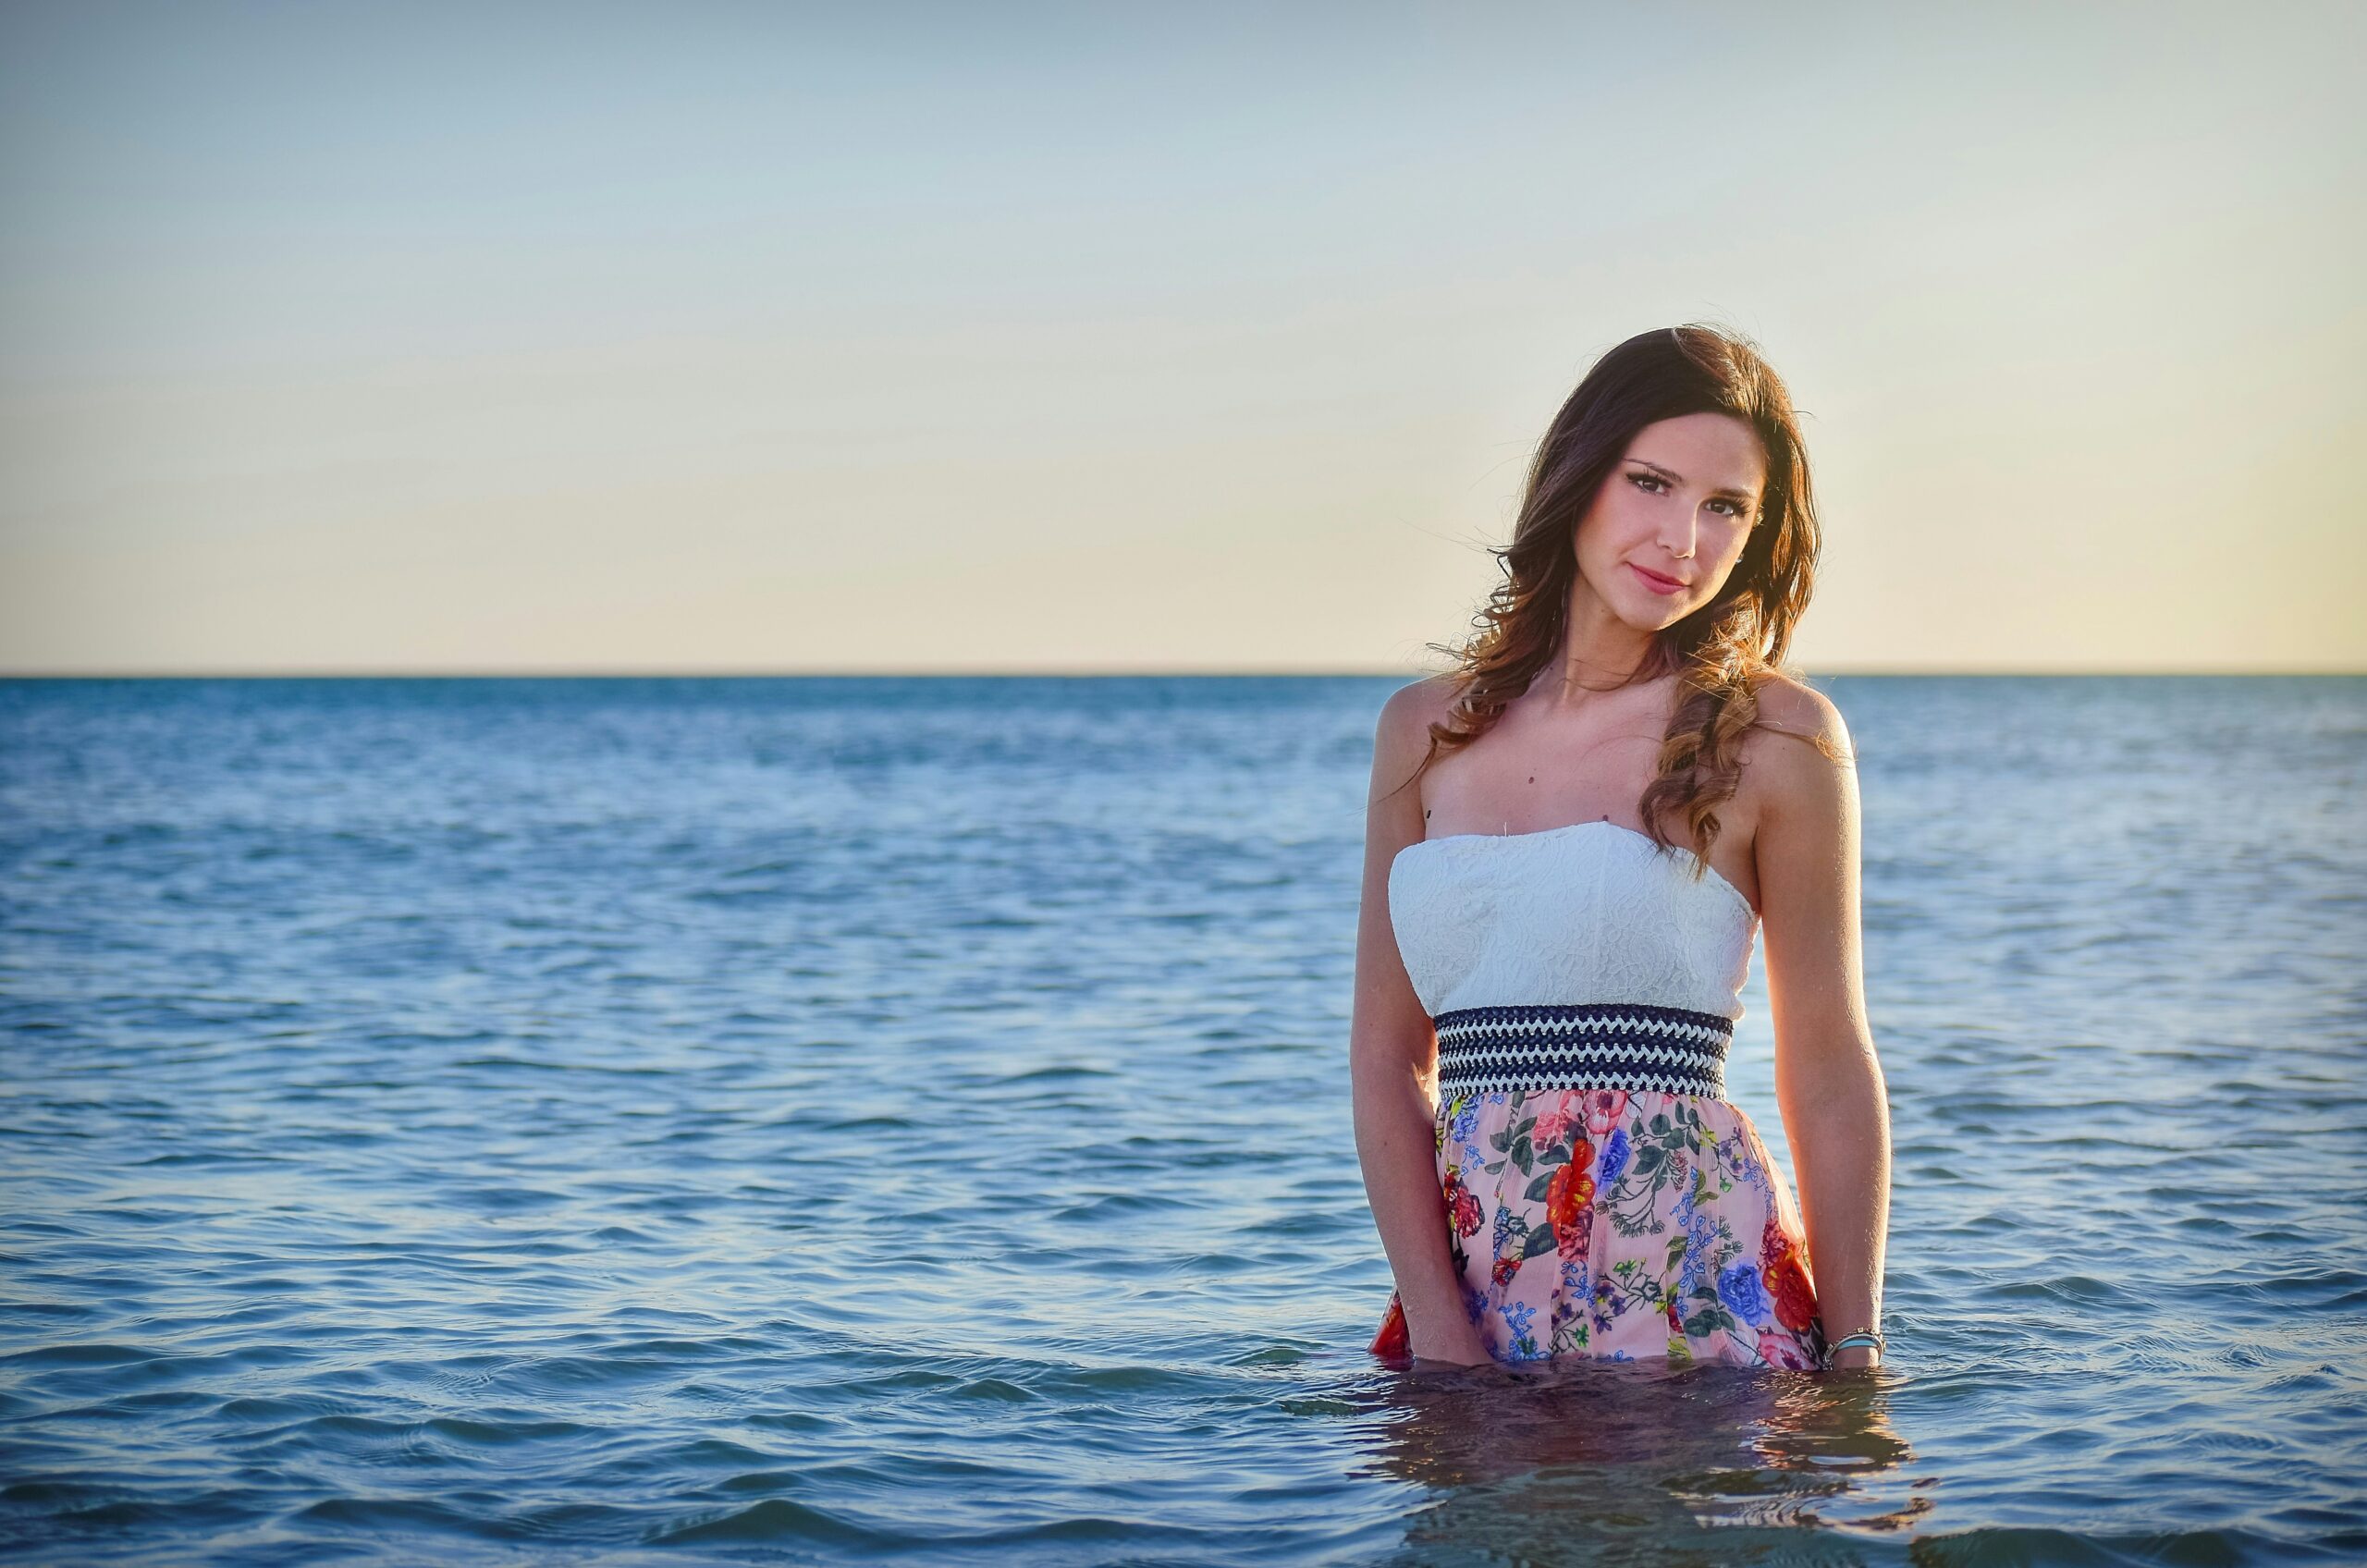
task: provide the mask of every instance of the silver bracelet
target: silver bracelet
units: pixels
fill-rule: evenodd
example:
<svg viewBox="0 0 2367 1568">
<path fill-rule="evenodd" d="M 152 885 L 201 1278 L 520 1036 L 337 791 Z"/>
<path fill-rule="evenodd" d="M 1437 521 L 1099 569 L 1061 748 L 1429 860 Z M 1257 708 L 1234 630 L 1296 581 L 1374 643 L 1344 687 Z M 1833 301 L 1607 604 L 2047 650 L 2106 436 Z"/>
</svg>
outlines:
<svg viewBox="0 0 2367 1568">
<path fill-rule="evenodd" d="M 1839 1340 L 1829 1341 L 1825 1348 L 1823 1366 L 1829 1369 L 1835 1353 L 1847 1348 L 1871 1348 L 1877 1351 L 1878 1362 L 1885 1350 L 1883 1337 L 1874 1329 L 1860 1329 L 1844 1336 Z"/>
</svg>

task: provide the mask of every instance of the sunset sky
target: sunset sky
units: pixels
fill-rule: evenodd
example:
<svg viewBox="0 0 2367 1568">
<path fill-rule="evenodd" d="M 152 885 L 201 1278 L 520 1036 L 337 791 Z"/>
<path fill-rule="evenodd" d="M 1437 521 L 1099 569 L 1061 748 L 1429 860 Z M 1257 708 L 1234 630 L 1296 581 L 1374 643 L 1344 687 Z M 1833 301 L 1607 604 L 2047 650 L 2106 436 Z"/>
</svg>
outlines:
<svg viewBox="0 0 2367 1568">
<path fill-rule="evenodd" d="M 1409 669 L 1462 631 L 1490 584 L 1532 444 L 1594 357 L 1637 330 L 1706 318 L 1755 337 L 1801 405 L 1828 533 L 1825 566 L 1795 655 L 1809 670 L 2367 669 L 2366 119 L 2367 6 L 1893 6 L 12 4 L 0 14 L 0 673 Z"/>
</svg>

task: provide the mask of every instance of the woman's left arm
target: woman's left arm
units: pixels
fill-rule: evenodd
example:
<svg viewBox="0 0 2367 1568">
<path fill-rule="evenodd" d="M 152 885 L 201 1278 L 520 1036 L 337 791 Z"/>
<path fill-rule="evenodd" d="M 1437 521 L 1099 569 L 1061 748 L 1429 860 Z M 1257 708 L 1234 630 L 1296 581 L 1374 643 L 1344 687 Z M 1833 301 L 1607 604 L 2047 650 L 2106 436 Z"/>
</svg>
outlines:
<svg viewBox="0 0 2367 1568">
<path fill-rule="evenodd" d="M 1837 709 L 1820 692 L 1787 680 L 1770 682 L 1761 694 L 1761 717 L 1784 733 L 1752 732 L 1746 758 L 1759 808 L 1754 845 L 1772 1019 L 1776 1037 L 1775 1088 L 1798 1184 L 1812 1280 L 1828 1339 L 1880 1326 L 1891 1162 L 1886 1088 L 1868 1023 L 1862 974 L 1858 793 L 1848 734 Z M 1836 1352 L 1834 1366 L 1864 1366 L 1877 1360 L 1870 1348 Z M 1830 756 L 1802 735 L 1817 737 L 1839 755 Z"/>
</svg>

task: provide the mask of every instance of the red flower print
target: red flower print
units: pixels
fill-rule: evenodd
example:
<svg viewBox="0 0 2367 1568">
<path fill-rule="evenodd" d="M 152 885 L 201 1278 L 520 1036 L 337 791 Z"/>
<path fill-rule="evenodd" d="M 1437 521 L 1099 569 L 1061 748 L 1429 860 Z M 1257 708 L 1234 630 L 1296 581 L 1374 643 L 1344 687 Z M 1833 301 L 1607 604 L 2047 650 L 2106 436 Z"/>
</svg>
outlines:
<svg viewBox="0 0 2367 1568">
<path fill-rule="evenodd" d="M 1492 1281 L 1499 1286 L 1508 1284 L 1526 1259 L 1525 1252 L 1516 1251 L 1498 1256 L 1492 1271 Z"/>
<path fill-rule="evenodd" d="M 1625 1113 L 1630 1097 L 1625 1090 L 1598 1089 L 1584 1092 L 1583 1102 L 1588 1133 L 1600 1137 L 1612 1132 Z"/>
<path fill-rule="evenodd" d="M 1410 1355 L 1410 1333 L 1399 1296 L 1392 1291 L 1381 1325 L 1368 1349 L 1370 1354 L 1392 1360 L 1404 1358 Z"/>
<path fill-rule="evenodd" d="M 1780 1223 L 1778 1215 L 1771 1210 L 1763 1226 L 1760 1251 L 1761 1277 L 1770 1296 L 1778 1323 L 1796 1331 L 1807 1329 L 1817 1315 L 1817 1304 L 1804 1253 Z"/>
<path fill-rule="evenodd" d="M 1458 1236 L 1468 1237 L 1479 1231 L 1483 1222 L 1481 1205 L 1476 1194 L 1462 1182 L 1459 1171 L 1451 1168 L 1446 1173 L 1442 1187 L 1451 1224 Z"/>
<path fill-rule="evenodd" d="M 1530 1133 L 1532 1146 L 1540 1150 L 1550 1147 L 1570 1134 L 1579 1117 L 1564 1104 L 1538 1117 Z"/>
<path fill-rule="evenodd" d="M 1815 1369 L 1813 1361 L 1797 1341 L 1772 1329 L 1759 1330 L 1758 1348 L 1762 1359 L 1772 1366 L 1791 1369 L 1807 1370 Z"/>
<path fill-rule="evenodd" d="M 1566 1251 L 1566 1239 L 1574 1230 L 1580 1230 L 1590 1224 L 1590 1209 L 1597 1187 L 1590 1171 L 1592 1149 L 1581 1143 L 1584 1155 L 1557 1169 L 1550 1181 L 1546 1197 L 1547 1220 Z"/>
<path fill-rule="evenodd" d="M 1762 1279 L 1770 1295 L 1778 1323 L 1796 1331 L 1805 1331 L 1816 1318 L 1817 1304 L 1811 1281 L 1798 1256 L 1788 1249 L 1782 1258 L 1762 1264 Z"/>
</svg>

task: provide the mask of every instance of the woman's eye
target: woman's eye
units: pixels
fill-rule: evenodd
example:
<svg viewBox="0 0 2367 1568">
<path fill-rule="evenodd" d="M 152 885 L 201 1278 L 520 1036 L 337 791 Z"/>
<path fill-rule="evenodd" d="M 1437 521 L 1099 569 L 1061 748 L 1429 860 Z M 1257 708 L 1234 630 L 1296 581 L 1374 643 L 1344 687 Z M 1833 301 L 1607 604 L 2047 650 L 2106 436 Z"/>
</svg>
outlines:
<svg viewBox="0 0 2367 1568">
<path fill-rule="evenodd" d="M 1660 475 L 1648 472 L 1636 472 L 1629 474 L 1632 483 L 1654 495 L 1662 493 L 1656 486 L 1665 486 L 1666 483 Z M 1716 497 L 1713 504 L 1724 508 L 1723 515 L 1737 519 L 1747 519 L 1748 514 L 1741 503 L 1726 497 Z"/>
</svg>

